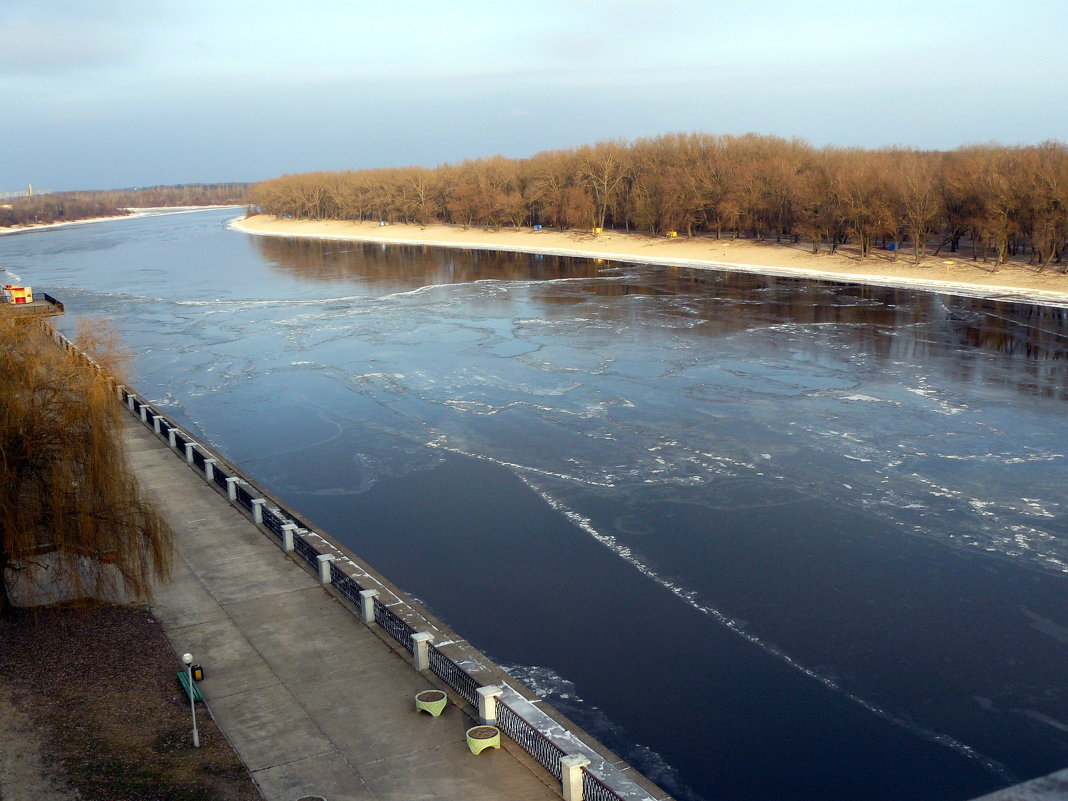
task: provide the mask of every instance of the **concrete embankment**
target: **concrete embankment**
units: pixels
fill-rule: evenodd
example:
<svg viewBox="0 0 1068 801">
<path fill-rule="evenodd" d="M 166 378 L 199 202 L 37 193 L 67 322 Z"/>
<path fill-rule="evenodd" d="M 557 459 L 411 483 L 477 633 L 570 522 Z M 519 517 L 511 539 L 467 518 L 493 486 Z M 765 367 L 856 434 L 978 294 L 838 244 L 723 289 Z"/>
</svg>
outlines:
<svg viewBox="0 0 1068 801">
<path fill-rule="evenodd" d="M 177 653 L 191 652 L 207 673 L 201 687 L 211 713 L 250 770 L 268 801 L 286 801 L 315 793 L 332 800 L 418 797 L 548 799 L 559 797 L 545 779 L 511 753 L 469 754 L 463 732 L 473 724 L 455 704 L 437 719 L 414 711 L 413 694 L 433 686 L 318 583 L 164 447 L 153 434 L 130 419 L 124 430 L 133 468 L 175 530 L 179 558 L 173 580 L 160 588 L 154 609 Z"/>
<path fill-rule="evenodd" d="M 1068 768 L 1052 774 L 1013 786 L 978 798 L 972 801 L 1065 801 L 1068 797 Z"/>
<path fill-rule="evenodd" d="M 281 537 L 249 518 L 286 520 L 277 503 L 237 476 L 237 469 L 197 445 L 186 431 L 178 434 L 179 448 L 147 404 L 122 389 L 118 390 L 137 417 L 128 418 L 124 429 L 133 469 L 175 531 L 179 556 L 175 579 L 160 588 L 154 609 L 177 653 L 191 652 L 207 673 L 201 685 L 208 708 L 269 799 L 283 801 L 314 793 L 330 799 L 432 798 L 541 799 L 564 797 L 614 800 L 650 801 L 668 796 L 521 685 L 328 536 L 286 523 Z M 475 757 L 468 748 L 465 731 L 480 722 L 492 722 L 518 737 Z M 448 692 L 450 703 L 439 719 L 414 710 L 414 694 L 430 687 Z M 353 600 L 338 591 L 347 577 L 373 589 Z M 409 648 L 386 632 L 396 625 L 404 632 L 418 630 Z M 244 507 L 233 500 L 239 485 L 246 501 L 250 491 L 258 497 Z M 428 655 L 423 639 L 436 657 L 433 668 L 417 664 Z M 474 693 L 455 692 L 456 685 L 474 687 Z"/>
</svg>

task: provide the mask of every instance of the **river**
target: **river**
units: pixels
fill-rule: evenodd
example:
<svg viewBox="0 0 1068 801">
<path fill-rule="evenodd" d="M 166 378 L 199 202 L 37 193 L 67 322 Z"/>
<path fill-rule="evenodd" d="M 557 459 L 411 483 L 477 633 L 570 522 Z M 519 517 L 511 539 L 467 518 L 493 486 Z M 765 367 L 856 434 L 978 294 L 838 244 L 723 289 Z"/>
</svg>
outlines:
<svg viewBox="0 0 1068 801">
<path fill-rule="evenodd" d="M 1068 766 L 1068 320 L 1065 309 L 797 279 L 533 255 L 248 236 L 228 229 L 233 209 L 136 218 L 0 237 L 0 279 L 31 284 L 64 300 L 68 313 L 56 323 L 68 334 L 82 317 L 107 318 L 132 354 L 133 387 L 351 549 L 681 800 L 955 801 Z"/>
</svg>

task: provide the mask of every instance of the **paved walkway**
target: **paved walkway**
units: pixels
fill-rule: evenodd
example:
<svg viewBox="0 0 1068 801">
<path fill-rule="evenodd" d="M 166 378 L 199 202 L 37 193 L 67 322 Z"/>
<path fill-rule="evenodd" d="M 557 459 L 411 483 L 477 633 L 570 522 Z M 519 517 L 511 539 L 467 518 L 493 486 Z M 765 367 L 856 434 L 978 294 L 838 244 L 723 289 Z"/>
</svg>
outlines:
<svg viewBox="0 0 1068 801">
<path fill-rule="evenodd" d="M 998 791 L 973 800 L 974 801 L 1065 801 L 1068 797 L 1068 769 L 1061 771 Z"/>
<path fill-rule="evenodd" d="M 511 751 L 490 749 L 475 757 L 467 748 L 464 734 L 473 722 L 451 703 L 439 719 L 414 711 L 413 694 L 432 685 L 209 486 L 147 429 L 131 418 L 124 420 L 131 465 L 176 532 L 178 557 L 173 580 L 159 591 L 154 610 L 177 653 L 190 652 L 206 671 L 200 686 L 213 717 L 246 763 L 267 801 L 293 801 L 305 795 L 320 795 L 331 801 L 420 801 L 426 799 L 544 800 L 561 798 L 549 775 L 536 772 Z"/>
</svg>

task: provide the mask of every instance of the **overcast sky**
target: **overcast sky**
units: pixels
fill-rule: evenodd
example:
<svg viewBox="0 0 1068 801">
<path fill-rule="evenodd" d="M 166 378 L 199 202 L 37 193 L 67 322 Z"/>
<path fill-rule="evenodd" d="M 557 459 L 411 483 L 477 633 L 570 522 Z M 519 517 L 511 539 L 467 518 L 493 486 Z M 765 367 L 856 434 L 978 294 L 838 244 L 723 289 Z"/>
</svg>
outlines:
<svg viewBox="0 0 1068 801">
<path fill-rule="evenodd" d="M 630 139 L 669 132 L 769 133 L 823 144 L 941 148 L 994 140 L 1010 144 L 1068 138 L 1068 0 L 716 0 L 485 2 L 314 0 L 0 0 L 0 120 L 3 126 L 0 192 L 26 186 L 63 190 L 197 182 L 258 180 L 292 172 L 450 162 L 498 153 L 513 157 L 612 138 Z"/>
</svg>

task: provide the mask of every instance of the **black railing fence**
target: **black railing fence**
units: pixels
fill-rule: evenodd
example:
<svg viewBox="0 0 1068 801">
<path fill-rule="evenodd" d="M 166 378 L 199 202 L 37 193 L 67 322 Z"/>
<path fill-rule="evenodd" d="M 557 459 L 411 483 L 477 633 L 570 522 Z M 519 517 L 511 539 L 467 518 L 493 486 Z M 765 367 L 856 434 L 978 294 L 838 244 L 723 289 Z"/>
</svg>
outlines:
<svg viewBox="0 0 1068 801">
<path fill-rule="evenodd" d="M 565 751 L 509 706 L 498 699 L 496 704 L 497 714 L 497 726 L 517 743 L 558 779 L 562 776 L 561 758 L 566 755 Z"/>
<path fill-rule="evenodd" d="M 294 551 L 310 566 L 317 569 L 318 564 L 317 559 L 320 552 L 308 543 L 307 539 L 299 533 L 294 532 L 293 539 Z"/>
<path fill-rule="evenodd" d="M 583 797 L 584 801 L 619 801 L 620 796 L 584 767 L 582 770 L 582 775 Z"/>
<path fill-rule="evenodd" d="M 230 476 L 217 464 L 213 464 L 213 480 L 222 490 L 227 490 L 227 480 Z"/>
<path fill-rule="evenodd" d="M 535 725 L 498 698 L 496 702 L 497 726 L 559 780 L 562 774 L 561 759 L 567 752 L 550 739 Z M 432 643 L 428 645 L 429 670 L 472 706 L 477 706 L 480 682 Z M 284 526 L 292 523 L 298 529 L 293 536 L 294 551 L 306 563 L 317 571 L 320 551 L 310 544 L 306 537 L 313 529 L 283 507 L 267 508 L 265 504 L 261 510 L 262 526 L 281 540 Z M 411 636 L 418 630 L 376 598 L 373 603 L 375 622 L 409 652 L 415 651 Z M 216 460 L 213 464 L 213 481 L 222 491 L 227 492 L 227 478 L 236 477 L 240 479 L 235 491 L 237 504 L 252 513 L 256 498 L 269 498 L 236 470 L 220 468 Z M 125 406 L 130 408 L 130 398 L 134 399 L 131 410 L 140 418 L 143 409 L 148 427 L 155 428 L 153 417 L 159 416 L 158 426 L 161 437 L 168 440 L 168 431 L 179 428 L 124 386 L 117 394 Z M 366 588 L 332 561 L 328 570 L 332 586 L 359 609 L 361 601 L 359 593 Z M 587 769 L 582 768 L 583 794 L 588 801 L 623 801 L 623 797 Z M 186 455 L 186 444 L 195 442 L 185 431 L 174 430 L 174 450 L 184 459 Z M 196 466 L 203 471 L 207 459 L 217 459 L 200 445 L 194 445 L 192 457 Z M 52 331 L 59 345 L 77 353 L 89 363 L 101 369 L 59 332 Z M 628 792 L 627 797 L 635 797 L 635 792 Z M 642 791 L 637 794 L 653 799 Z"/>
<path fill-rule="evenodd" d="M 267 509 L 263 509 L 262 514 L 263 525 L 267 528 L 279 538 L 283 538 L 283 530 L 282 526 L 285 524 L 285 520 L 276 514 L 271 510 Z"/>
<path fill-rule="evenodd" d="M 236 501 L 247 510 L 251 511 L 253 507 L 252 501 L 253 497 L 244 487 L 241 483 L 238 483 L 236 490 Z"/>
<path fill-rule="evenodd" d="M 431 671 L 440 678 L 470 704 L 477 707 L 478 703 L 477 689 L 482 685 L 455 662 L 441 652 L 438 648 L 431 644 L 428 649 L 429 661 Z"/>
<path fill-rule="evenodd" d="M 379 626 L 410 652 L 415 650 L 410 636 L 417 630 L 393 612 L 376 598 L 374 604 L 375 620 Z"/>
<path fill-rule="evenodd" d="M 312 530 L 312 527 L 303 522 L 296 516 L 287 510 L 281 507 L 277 510 L 290 522 L 294 524 L 299 528 L 308 530 Z"/>
<path fill-rule="evenodd" d="M 352 603 L 358 607 L 361 605 L 361 599 L 359 593 L 364 589 L 355 579 L 348 575 L 336 564 L 331 561 L 330 568 L 331 583 L 337 591 Z"/>
</svg>

